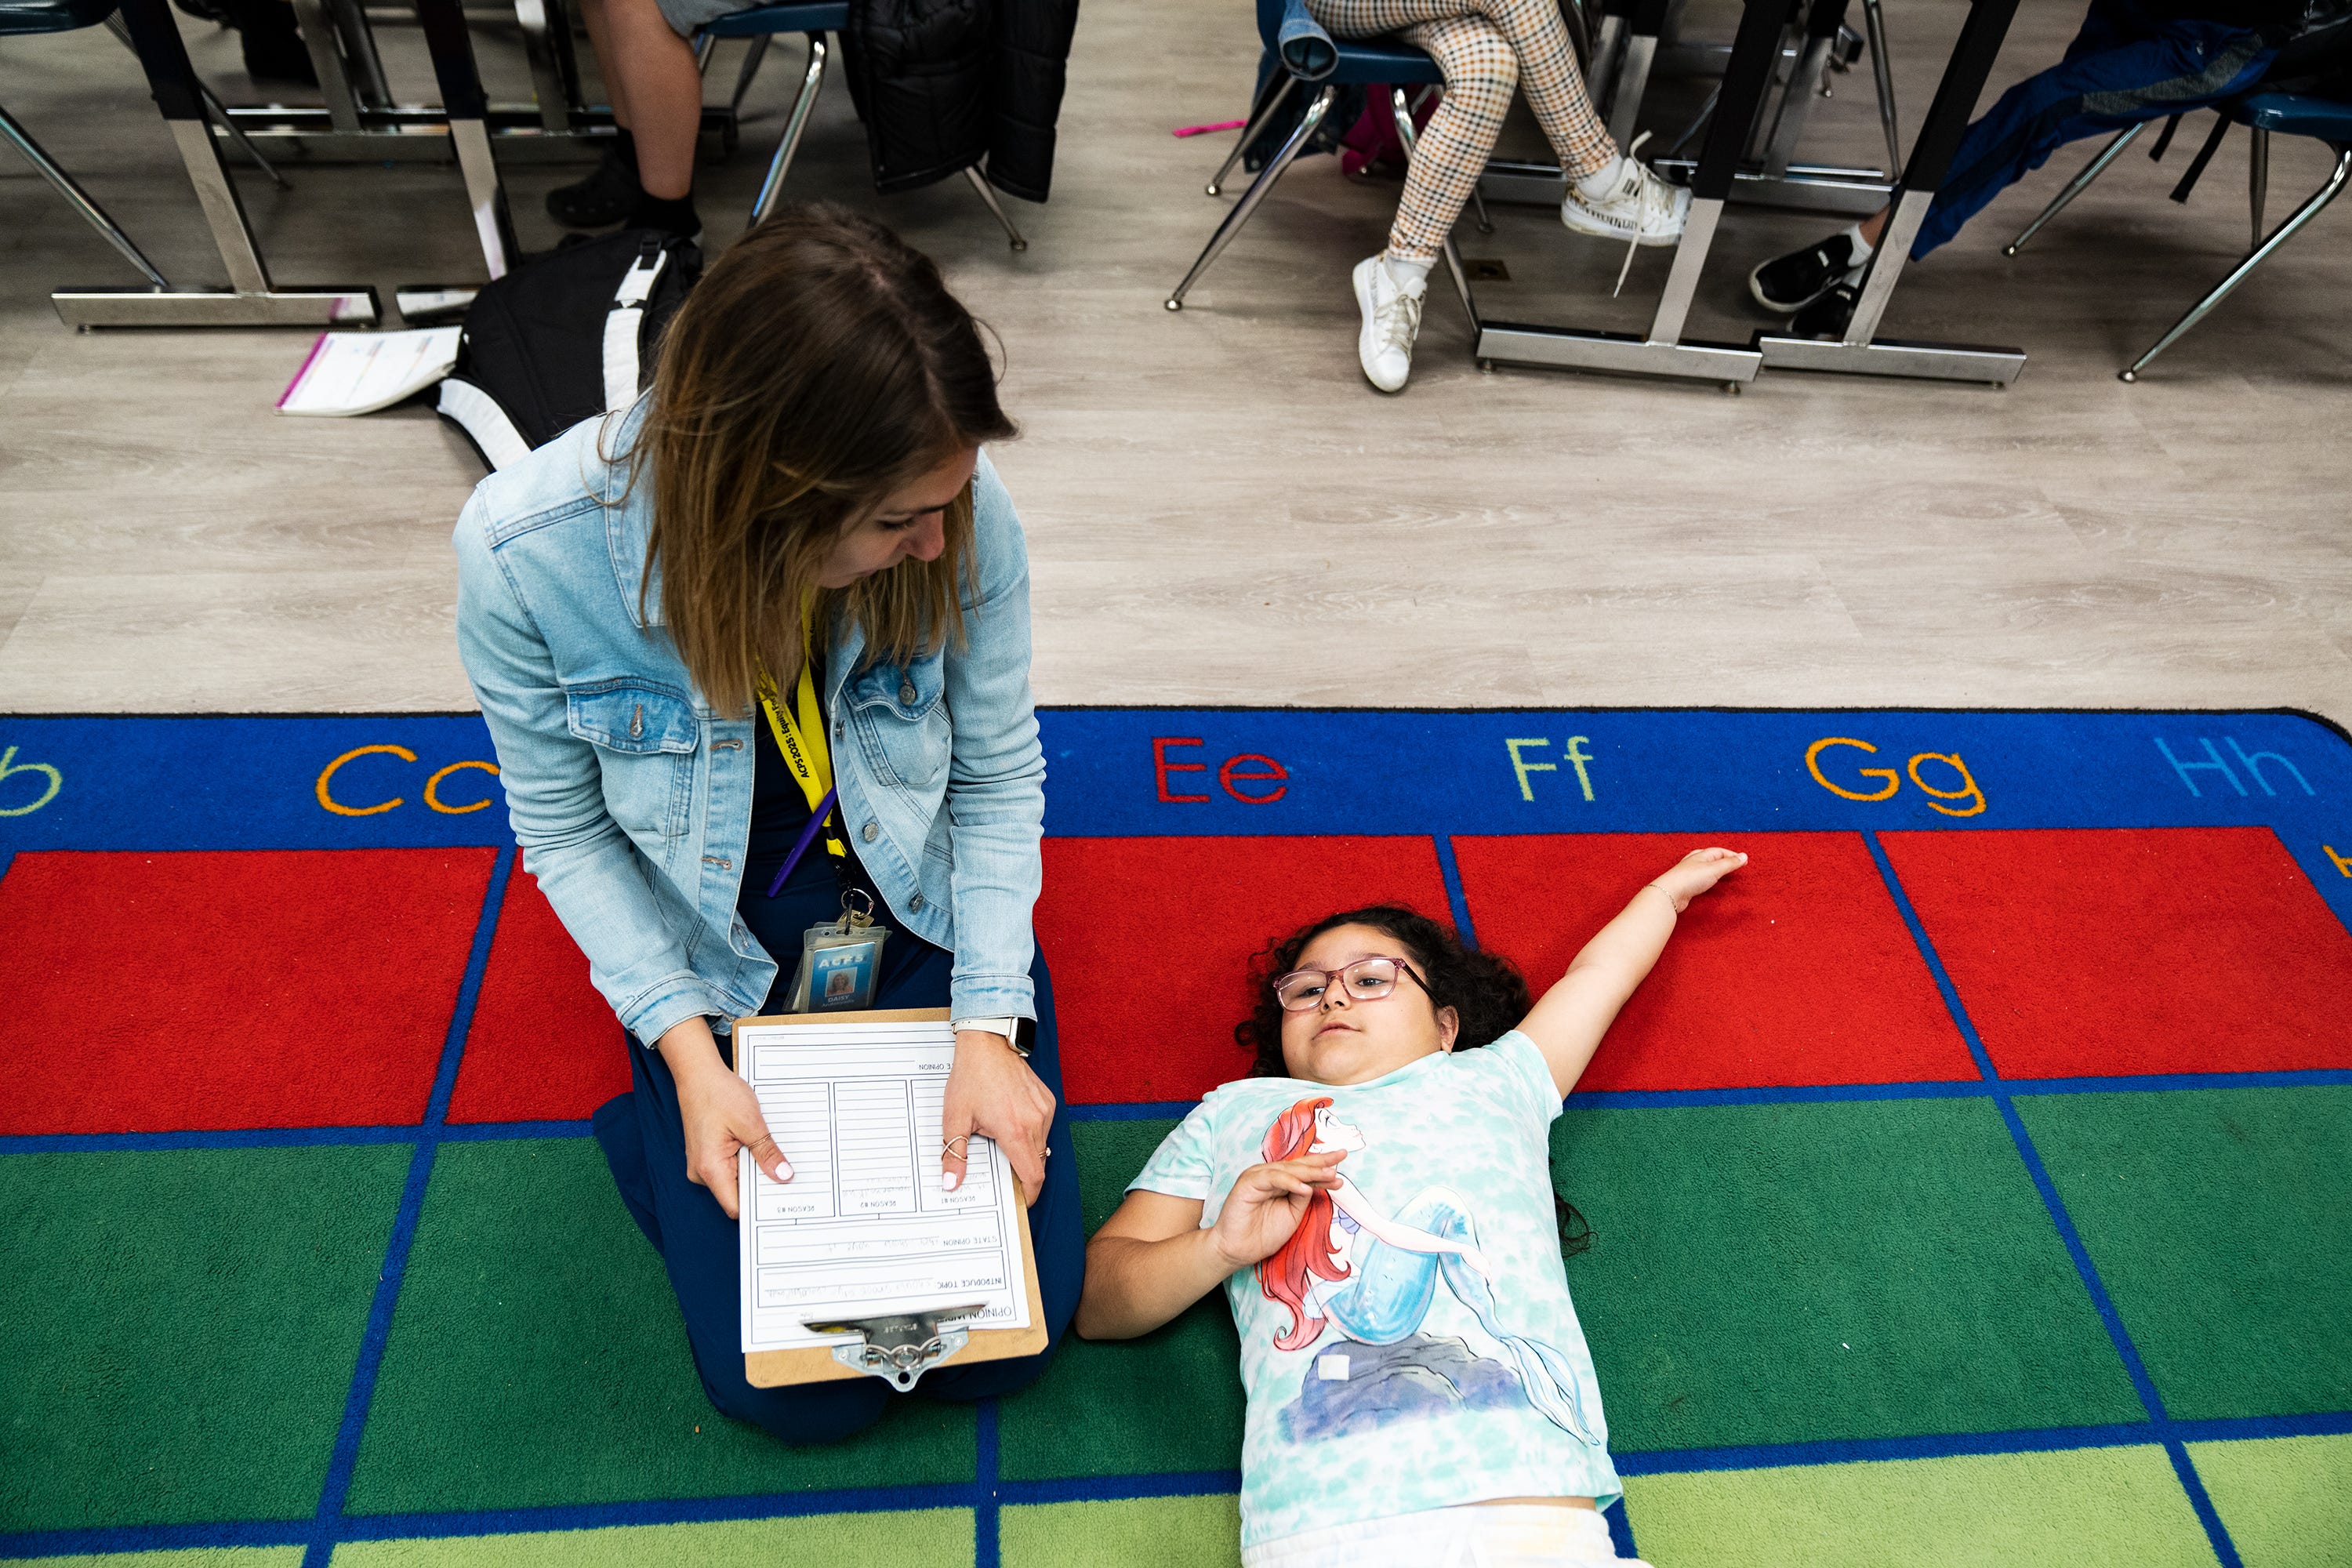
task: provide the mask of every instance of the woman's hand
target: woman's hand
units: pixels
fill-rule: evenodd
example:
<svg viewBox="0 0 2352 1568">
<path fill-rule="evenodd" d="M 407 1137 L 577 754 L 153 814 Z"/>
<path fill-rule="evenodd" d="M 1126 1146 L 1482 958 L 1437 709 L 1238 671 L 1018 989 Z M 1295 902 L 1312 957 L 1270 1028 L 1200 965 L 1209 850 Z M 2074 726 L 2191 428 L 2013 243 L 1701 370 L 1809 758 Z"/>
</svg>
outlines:
<svg viewBox="0 0 2352 1568">
<path fill-rule="evenodd" d="M 1044 1182 L 1048 1137 L 1055 1106 L 1054 1097 L 1005 1037 L 982 1029 L 958 1032 L 955 1055 L 945 1092 L 940 1166 L 942 1190 L 955 1191 L 965 1178 L 970 1137 L 977 1133 L 992 1139 L 1004 1152 L 1029 1204 L 1035 1204 Z"/>
<path fill-rule="evenodd" d="M 791 1181 L 793 1172 L 771 1136 L 759 1101 L 750 1084 L 727 1067 L 719 1056 L 707 1020 L 698 1016 L 683 1022 L 664 1034 L 657 1047 L 670 1068 L 678 1091 L 688 1179 L 708 1188 L 730 1220 L 739 1217 L 738 1151 L 750 1149 L 758 1166 L 775 1181 Z"/>
<path fill-rule="evenodd" d="M 1278 1251 L 1297 1230 L 1316 1192 L 1338 1188 L 1341 1179 L 1336 1173 L 1347 1152 L 1337 1150 L 1303 1155 L 1291 1161 L 1254 1165 L 1241 1173 L 1211 1229 L 1213 1242 L 1229 1271 L 1255 1265 Z"/>
<path fill-rule="evenodd" d="M 1650 884 L 1667 896 L 1678 914 L 1696 898 L 1713 888 L 1723 877 L 1746 865 L 1748 858 L 1745 853 L 1712 847 L 1693 851 Z"/>
</svg>

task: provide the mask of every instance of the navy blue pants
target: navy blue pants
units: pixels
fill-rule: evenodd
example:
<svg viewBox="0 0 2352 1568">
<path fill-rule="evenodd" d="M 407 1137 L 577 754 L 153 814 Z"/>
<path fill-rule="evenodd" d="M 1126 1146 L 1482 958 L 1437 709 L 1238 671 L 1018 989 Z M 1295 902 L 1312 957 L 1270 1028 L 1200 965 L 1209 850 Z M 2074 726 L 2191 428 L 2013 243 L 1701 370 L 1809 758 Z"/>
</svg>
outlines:
<svg viewBox="0 0 2352 1568">
<path fill-rule="evenodd" d="M 738 1228 L 707 1189 L 688 1180 L 680 1108 L 673 1076 L 656 1051 L 631 1044 L 634 1089 L 598 1108 L 593 1125 L 625 1204 L 664 1261 L 677 1300 L 697 1367 L 710 1403 L 722 1414 L 758 1425 L 786 1443 L 838 1441 L 874 1424 L 893 1398 L 905 1397 L 874 1377 L 762 1389 L 746 1383 L 740 1317 Z M 1062 1091 L 1050 980 L 1042 954 L 1032 964 L 1038 1014 L 1030 1065 L 1057 1100 L 1043 1189 L 1029 1212 L 1049 1345 L 1036 1356 L 940 1368 L 923 1376 L 914 1394 L 965 1401 L 1011 1394 L 1040 1376 L 1074 1313 L 1082 1282 L 1084 1247 L 1074 1153 Z M 887 942 L 877 1009 L 948 1005 L 951 955 L 900 931 Z M 803 924 L 824 919 L 835 908 L 813 906 Z"/>
<path fill-rule="evenodd" d="M 2247 90 L 2265 73 L 2275 53 L 2254 30 L 2209 21 L 2154 18 L 2133 0 L 2094 0 L 2080 31 L 2061 63 L 2013 86 L 1968 130 L 1912 248 L 1915 260 L 1941 246 L 2000 192 L 2042 164 L 2058 147 L 2071 142 L 2112 132 L 2142 122 L 2213 105 Z"/>
</svg>

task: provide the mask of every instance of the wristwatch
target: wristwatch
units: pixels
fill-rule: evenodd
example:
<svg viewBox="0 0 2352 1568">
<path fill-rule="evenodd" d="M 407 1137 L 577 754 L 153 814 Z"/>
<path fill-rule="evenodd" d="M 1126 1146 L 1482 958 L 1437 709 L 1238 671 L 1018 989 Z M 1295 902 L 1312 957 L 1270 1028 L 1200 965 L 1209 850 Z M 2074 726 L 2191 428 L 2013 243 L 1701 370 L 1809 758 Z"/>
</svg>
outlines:
<svg viewBox="0 0 2352 1568">
<path fill-rule="evenodd" d="M 1020 1020 L 1011 1017 L 984 1017 L 981 1018 L 959 1018 L 952 1021 L 951 1028 L 954 1032 L 975 1031 L 988 1032 L 1002 1037 L 1025 1060 L 1031 1052 L 1021 1044 L 1018 1026 Z"/>
</svg>

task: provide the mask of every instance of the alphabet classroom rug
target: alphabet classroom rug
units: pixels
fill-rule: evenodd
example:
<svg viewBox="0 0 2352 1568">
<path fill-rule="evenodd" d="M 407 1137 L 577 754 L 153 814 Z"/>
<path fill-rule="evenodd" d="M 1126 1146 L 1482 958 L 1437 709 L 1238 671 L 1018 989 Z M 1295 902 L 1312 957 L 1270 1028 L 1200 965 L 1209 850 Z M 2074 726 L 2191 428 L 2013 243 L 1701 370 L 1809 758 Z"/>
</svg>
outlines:
<svg viewBox="0 0 2352 1568">
<path fill-rule="evenodd" d="M 2291 712 L 1094 710 L 1042 714 L 1051 781 L 1040 937 L 1051 961 L 1090 1226 L 1177 1116 L 1244 1064 L 1231 1039 L 1251 950 L 1329 910 L 1394 899 L 1443 913 L 1544 982 L 1642 882 L 1693 846 L 1732 843 L 1754 862 L 1695 909 L 1555 1127 L 1554 1177 L 1594 1232 L 1569 1266 L 1628 1489 L 1616 1533 L 1662 1568 L 2054 1563 L 2269 1568 L 2352 1562 L 2352 752 L 2344 732 Z M 1241 1403 L 1233 1330 L 1215 1298 L 1140 1342 L 1066 1342 L 1049 1374 L 1024 1395 L 974 1409 L 911 1399 L 854 1443 L 796 1452 L 712 1414 L 699 1391 L 660 1268 L 612 1191 L 584 1119 L 627 1081 L 618 1029 L 507 838 L 487 733 L 475 716 L 0 718 L 0 994 L 8 998 L 0 1162 L 0 1557 L 231 1568 L 554 1564 L 1222 1565 L 1234 1563 Z"/>
</svg>

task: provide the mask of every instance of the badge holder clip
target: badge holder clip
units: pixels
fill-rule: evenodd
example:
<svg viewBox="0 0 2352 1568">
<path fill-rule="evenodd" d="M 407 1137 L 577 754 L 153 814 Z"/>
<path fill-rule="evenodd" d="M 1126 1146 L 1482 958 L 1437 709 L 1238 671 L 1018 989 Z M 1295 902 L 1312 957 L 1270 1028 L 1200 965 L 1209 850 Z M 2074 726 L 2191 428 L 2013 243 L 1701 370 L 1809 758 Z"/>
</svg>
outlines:
<svg viewBox="0 0 2352 1568">
<path fill-rule="evenodd" d="M 832 1357 L 845 1367 L 882 1379 L 901 1393 L 911 1391 L 924 1373 L 964 1350 L 970 1335 L 963 1325 L 944 1321 L 974 1318 L 985 1309 L 982 1302 L 937 1309 L 919 1313 L 847 1321 L 812 1321 L 803 1324 L 809 1331 L 827 1334 L 847 1332 L 859 1334 L 858 1342 L 831 1346 Z"/>
</svg>

